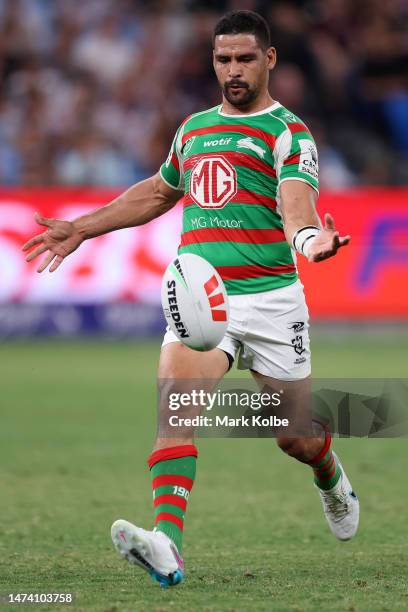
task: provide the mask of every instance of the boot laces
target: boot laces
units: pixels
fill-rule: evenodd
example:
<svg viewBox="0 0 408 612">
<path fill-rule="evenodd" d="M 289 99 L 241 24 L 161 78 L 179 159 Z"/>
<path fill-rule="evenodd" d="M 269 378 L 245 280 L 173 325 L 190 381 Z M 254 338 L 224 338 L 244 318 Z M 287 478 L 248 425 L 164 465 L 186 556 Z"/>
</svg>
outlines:
<svg viewBox="0 0 408 612">
<path fill-rule="evenodd" d="M 323 497 L 325 502 L 325 506 L 327 510 L 332 516 L 334 521 L 337 522 L 341 521 L 348 512 L 349 506 L 347 493 L 342 489 L 339 491 L 334 492 L 328 491 L 323 491 Z"/>
</svg>

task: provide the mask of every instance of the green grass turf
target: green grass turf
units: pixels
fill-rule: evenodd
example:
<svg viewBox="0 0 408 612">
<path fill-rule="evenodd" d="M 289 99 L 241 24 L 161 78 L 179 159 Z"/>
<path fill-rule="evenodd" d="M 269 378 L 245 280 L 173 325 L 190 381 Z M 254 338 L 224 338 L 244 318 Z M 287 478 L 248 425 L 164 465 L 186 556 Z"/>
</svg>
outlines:
<svg viewBox="0 0 408 612">
<path fill-rule="evenodd" d="M 405 478 L 407 439 L 372 440 L 363 439 L 341 440 L 335 442 L 360 496 L 362 508 L 361 528 L 357 539 L 344 544 L 334 540 L 325 524 L 309 468 L 287 458 L 268 440 L 201 439 L 198 478 L 187 513 L 184 550 L 187 566 L 187 580 L 174 589 L 159 589 L 143 571 L 123 563 L 112 548 L 109 532 L 111 521 L 122 516 L 148 528 L 151 524 L 151 492 L 146 460 L 154 436 L 155 410 L 154 377 L 159 345 L 112 343 L 25 343 L 0 346 L 0 483 L 0 591 L 75 592 L 75 610 L 125 611 L 212 610 L 367 611 L 408 609 L 407 515 L 408 495 Z M 407 377 L 406 342 L 361 341 L 356 336 L 335 343 L 319 337 L 314 345 L 314 372 L 316 376 Z"/>
</svg>

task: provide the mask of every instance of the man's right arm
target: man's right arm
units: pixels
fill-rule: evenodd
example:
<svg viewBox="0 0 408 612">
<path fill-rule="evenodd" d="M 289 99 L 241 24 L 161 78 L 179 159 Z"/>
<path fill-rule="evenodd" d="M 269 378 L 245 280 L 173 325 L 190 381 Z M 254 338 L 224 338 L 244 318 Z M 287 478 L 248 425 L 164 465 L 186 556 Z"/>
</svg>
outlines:
<svg viewBox="0 0 408 612">
<path fill-rule="evenodd" d="M 119 229 L 142 225 L 167 212 L 180 198 L 182 194 L 169 186 L 164 182 L 159 173 L 132 186 L 111 203 L 79 218 L 73 222 L 76 229 L 83 239 L 88 239 Z"/>
<path fill-rule="evenodd" d="M 36 246 L 25 260 L 30 261 L 48 250 L 47 256 L 38 268 L 38 272 L 43 272 L 50 264 L 50 273 L 57 269 L 65 257 L 77 249 L 83 241 L 115 230 L 144 224 L 161 215 L 173 207 L 183 194 L 179 191 L 172 188 L 157 174 L 152 177 L 134 185 L 109 204 L 80 217 L 71 222 L 62 220 L 45 218 L 37 213 L 35 218 L 38 223 L 49 228 L 44 232 L 34 237 L 23 246 L 24 252 Z"/>
</svg>

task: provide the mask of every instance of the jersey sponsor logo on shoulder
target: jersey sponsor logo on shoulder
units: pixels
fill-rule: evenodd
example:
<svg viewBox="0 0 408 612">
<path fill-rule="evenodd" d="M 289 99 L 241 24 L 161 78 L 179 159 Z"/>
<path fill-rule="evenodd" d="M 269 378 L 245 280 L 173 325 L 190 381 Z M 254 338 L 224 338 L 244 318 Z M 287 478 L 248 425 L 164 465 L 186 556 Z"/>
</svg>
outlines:
<svg viewBox="0 0 408 612">
<path fill-rule="evenodd" d="M 318 157 L 317 150 L 315 144 L 311 140 L 305 139 L 299 139 L 300 154 L 299 165 L 299 171 L 310 174 L 313 178 L 318 179 L 318 172 L 319 168 L 318 163 Z"/>
<path fill-rule="evenodd" d="M 266 150 L 259 145 L 256 144 L 251 137 L 241 138 L 237 143 L 237 147 L 240 148 L 246 148 L 251 150 L 255 152 L 263 159 L 264 156 L 266 152 Z"/>
<path fill-rule="evenodd" d="M 190 195 L 193 201 L 202 208 L 221 208 L 225 206 L 237 192 L 237 177 L 236 170 L 224 156 L 220 155 L 216 155 L 209 157 L 200 158 L 193 167 L 191 172 L 189 189 Z"/>
<path fill-rule="evenodd" d="M 185 156 L 188 154 L 192 147 L 196 138 L 196 136 L 191 136 L 186 142 L 182 148 L 182 155 Z"/>
<path fill-rule="evenodd" d="M 280 115 L 278 115 L 279 117 L 288 122 L 295 123 L 297 123 L 299 120 L 294 114 L 286 109 L 285 109 L 281 111 Z"/>
</svg>

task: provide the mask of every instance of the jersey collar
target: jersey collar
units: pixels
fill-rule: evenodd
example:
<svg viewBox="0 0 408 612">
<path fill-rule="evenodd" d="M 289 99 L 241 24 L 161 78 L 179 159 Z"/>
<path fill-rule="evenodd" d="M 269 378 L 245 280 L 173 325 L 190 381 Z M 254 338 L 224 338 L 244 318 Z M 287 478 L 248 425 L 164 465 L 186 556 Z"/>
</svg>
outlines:
<svg viewBox="0 0 408 612">
<path fill-rule="evenodd" d="M 225 117 L 238 118 L 252 117 L 262 115 L 271 112 L 282 106 L 279 102 L 275 101 L 272 105 L 260 111 L 254 113 L 244 114 L 228 114 L 221 111 L 222 105 L 223 104 L 219 105 L 218 110 L 218 114 Z"/>
</svg>

